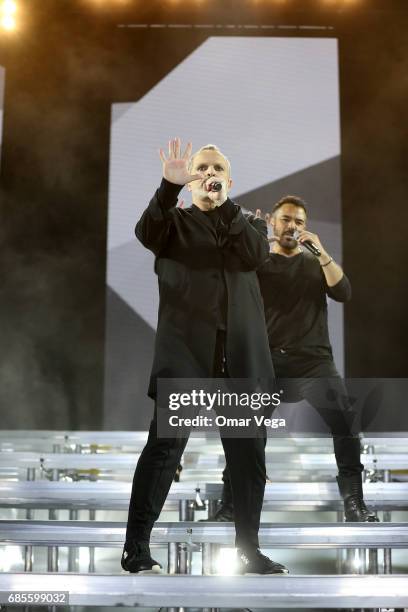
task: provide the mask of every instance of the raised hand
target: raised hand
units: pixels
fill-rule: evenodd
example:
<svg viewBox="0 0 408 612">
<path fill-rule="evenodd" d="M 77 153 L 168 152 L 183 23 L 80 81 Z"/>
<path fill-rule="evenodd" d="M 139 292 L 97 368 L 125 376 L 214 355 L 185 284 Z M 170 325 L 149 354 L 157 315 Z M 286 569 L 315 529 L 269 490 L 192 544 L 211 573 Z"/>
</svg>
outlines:
<svg viewBox="0 0 408 612">
<path fill-rule="evenodd" d="M 268 212 L 264 215 L 264 219 L 267 225 L 268 227 L 269 225 L 271 216 Z M 256 209 L 255 216 L 257 218 L 262 218 L 262 213 L 261 209 Z M 278 238 L 275 236 L 273 235 L 269 237 L 268 240 L 269 243 L 273 242 L 278 241 Z"/>
<path fill-rule="evenodd" d="M 268 224 L 269 224 L 271 215 L 269 213 L 265 213 L 265 215 L 264 216 L 261 210 L 262 209 L 256 209 L 255 216 L 257 218 L 264 218 L 265 222 Z"/>
<path fill-rule="evenodd" d="M 163 164 L 163 177 L 170 182 L 175 184 L 184 185 L 192 181 L 199 179 L 203 180 L 204 176 L 203 174 L 190 174 L 188 167 L 189 160 L 192 152 L 192 142 L 188 143 L 183 154 L 181 156 L 181 143 L 180 138 L 176 138 L 168 142 L 168 156 L 167 158 L 162 148 L 159 151 L 160 158 Z"/>
</svg>

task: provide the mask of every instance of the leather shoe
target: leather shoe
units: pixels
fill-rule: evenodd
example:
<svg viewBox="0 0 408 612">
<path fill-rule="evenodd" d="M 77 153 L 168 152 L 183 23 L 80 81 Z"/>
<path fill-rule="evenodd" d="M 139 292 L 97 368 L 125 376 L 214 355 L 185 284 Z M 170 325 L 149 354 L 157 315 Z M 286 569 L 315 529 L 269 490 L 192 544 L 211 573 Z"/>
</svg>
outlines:
<svg viewBox="0 0 408 612">
<path fill-rule="evenodd" d="M 124 570 L 133 573 L 145 574 L 146 573 L 160 573 L 162 568 L 160 564 L 151 557 L 150 550 L 148 542 L 133 542 L 129 544 L 126 543 L 123 552 L 121 560 L 121 565 Z"/>
<path fill-rule="evenodd" d="M 344 502 L 345 520 L 347 522 L 379 522 L 378 517 L 368 509 L 364 501 L 362 481 L 362 475 L 361 474 L 355 474 L 347 477 L 339 475 L 337 479 L 339 490 Z"/>
<path fill-rule="evenodd" d="M 234 510 L 232 505 L 228 504 L 223 504 L 214 514 L 206 519 L 200 519 L 200 522 L 234 522 Z"/>
<path fill-rule="evenodd" d="M 289 573 L 289 570 L 283 565 L 273 561 L 261 553 L 262 552 L 258 548 L 250 551 L 245 551 L 242 549 L 237 549 L 237 574 L 257 574 L 268 575 L 277 574 L 284 575 Z"/>
</svg>

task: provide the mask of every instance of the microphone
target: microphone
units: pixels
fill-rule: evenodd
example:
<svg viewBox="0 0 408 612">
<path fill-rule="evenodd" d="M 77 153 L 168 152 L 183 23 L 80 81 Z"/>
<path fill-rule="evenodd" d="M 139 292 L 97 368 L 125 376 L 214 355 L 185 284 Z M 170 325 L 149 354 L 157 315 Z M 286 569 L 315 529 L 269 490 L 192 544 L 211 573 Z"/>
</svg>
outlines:
<svg viewBox="0 0 408 612">
<path fill-rule="evenodd" d="M 321 255 L 321 252 L 319 248 L 310 240 L 306 240 L 301 243 L 302 245 L 314 255 L 318 257 L 322 256 Z M 297 240 L 299 235 L 299 231 L 295 230 L 293 237 Z"/>
<path fill-rule="evenodd" d="M 211 183 L 210 187 L 211 187 L 210 191 L 214 191 L 216 192 L 221 191 L 223 186 L 221 182 L 217 181 L 216 181 L 212 183 Z"/>
</svg>

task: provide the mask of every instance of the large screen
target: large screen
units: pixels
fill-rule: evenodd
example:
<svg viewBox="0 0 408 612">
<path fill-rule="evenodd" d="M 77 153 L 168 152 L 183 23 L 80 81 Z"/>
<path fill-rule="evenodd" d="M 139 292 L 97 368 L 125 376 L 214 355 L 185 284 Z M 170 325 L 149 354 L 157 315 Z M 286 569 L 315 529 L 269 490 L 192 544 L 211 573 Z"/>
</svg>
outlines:
<svg viewBox="0 0 408 612">
<path fill-rule="evenodd" d="M 287 194 L 298 195 L 308 202 L 310 230 L 319 234 L 327 249 L 337 261 L 341 261 L 340 135 L 338 63 L 337 39 L 330 38 L 210 37 L 138 101 L 112 105 L 111 133 L 107 277 L 108 290 L 106 332 L 105 409 L 104 427 L 108 429 L 147 429 L 152 413 L 152 403 L 146 395 L 152 357 L 158 305 L 158 285 L 153 269 L 153 255 L 134 238 L 134 227 L 161 181 L 161 164 L 158 154 L 159 147 L 166 147 L 168 139 L 179 136 L 185 144 L 190 139 L 195 150 L 208 143 L 216 144 L 231 161 L 233 185 L 230 197 L 248 211 L 260 209 L 266 213 L 278 199 Z M 335 359 L 339 370 L 343 372 L 343 312 L 340 304 L 329 301 L 329 323 Z M 189 193 L 185 188 L 181 195 L 189 206 Z"/>
</svg>

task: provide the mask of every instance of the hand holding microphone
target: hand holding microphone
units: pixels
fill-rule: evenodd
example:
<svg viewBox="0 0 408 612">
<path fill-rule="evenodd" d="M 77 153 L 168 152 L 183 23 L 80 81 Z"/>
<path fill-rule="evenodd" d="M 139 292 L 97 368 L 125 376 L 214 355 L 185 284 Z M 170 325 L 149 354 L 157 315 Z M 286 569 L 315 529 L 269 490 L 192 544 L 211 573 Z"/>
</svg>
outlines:
<svg viewBox="0 0 408 612">
<path fill-rule="evenodd" d="M 298 242 L 310 251 L 319 259 L 320 265 L 325 275 L 328 286 L 332 287 L 340 281 L 343 276 L 343 271 L 342 269 L 327 252 L 322 245 L 318 236 L 305 230 L 299 232 L 295 230 L 294 236 Z"/>
<path fill-rule="evenodd" d="M 301 231 L 295 230 L 293 236 L 297 241 L 314 255 L 317 257 L 321 257 L 324 250 L 322 246 L 318 236 L 312 233 L 305 230 Z"/>
</svg>

